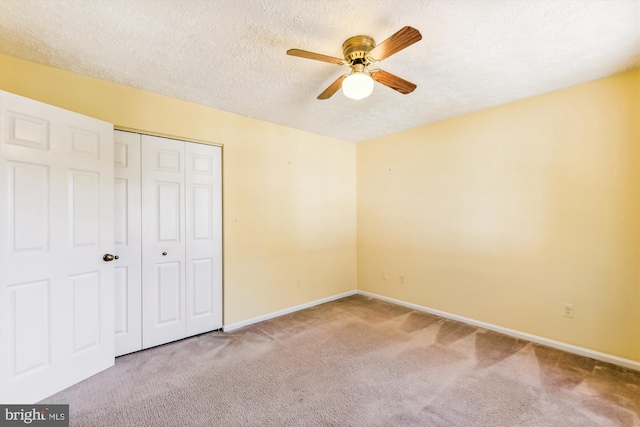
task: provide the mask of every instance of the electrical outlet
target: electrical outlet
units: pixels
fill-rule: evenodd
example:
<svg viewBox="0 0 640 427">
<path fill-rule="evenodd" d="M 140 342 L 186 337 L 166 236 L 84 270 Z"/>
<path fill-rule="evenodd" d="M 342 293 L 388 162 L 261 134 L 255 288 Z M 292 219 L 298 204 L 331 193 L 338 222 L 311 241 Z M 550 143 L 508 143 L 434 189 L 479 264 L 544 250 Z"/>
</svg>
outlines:
<svg viewBox="0 0 640 427">
<path fill-rule="evenodd" d="M 563 306 L 563 316 L 566 317 L 573 318 L 574 316 L 574 305 L 572 304 L 564 303 Z"/>
<path fill-rule="evenodd" d="M 386 272 L 385 271 L 381 271 L 381 276 L 382 280 L 386 280 L 387 278 Z"/>
<path fill-rule="evenodd" d="M 399 278 L 399 282 L 402 284 L 405 284 L 406 282 L 406 278 L 404 274 L 400 274 Z"/>
</svg>

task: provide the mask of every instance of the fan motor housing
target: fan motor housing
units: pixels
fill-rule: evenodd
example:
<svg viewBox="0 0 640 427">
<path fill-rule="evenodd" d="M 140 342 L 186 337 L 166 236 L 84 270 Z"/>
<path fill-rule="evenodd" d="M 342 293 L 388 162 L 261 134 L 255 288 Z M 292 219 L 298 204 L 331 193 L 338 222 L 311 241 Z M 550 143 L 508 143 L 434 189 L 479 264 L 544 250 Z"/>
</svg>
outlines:
<svg viewBox="0 0 640 427">
<path fill-rule="evenodd" d="M 360 62 L 365 62 L 366 55 L 376 46 L 374 39 L 368 36 L 359 35 L 350 38 L 345 41 L 342 46 L 345 59 L 352 63 L 356 60 L 362 60 Z"/>
</svg>

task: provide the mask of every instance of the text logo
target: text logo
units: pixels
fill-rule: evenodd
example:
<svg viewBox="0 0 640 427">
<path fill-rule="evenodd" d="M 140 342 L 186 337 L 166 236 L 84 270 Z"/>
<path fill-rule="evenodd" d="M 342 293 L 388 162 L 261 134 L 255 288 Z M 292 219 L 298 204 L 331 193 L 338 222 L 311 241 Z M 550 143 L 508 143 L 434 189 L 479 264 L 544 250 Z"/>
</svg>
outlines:
<svg viewBox="0 0 640 427">
<path fill-rule="evenodd" d="M 69 405 L 63 404 L 58 404 L 54 405 L 0 405 L 0 427 L 24 426 L 47 427 L 69 427 Z"/>
</svg>

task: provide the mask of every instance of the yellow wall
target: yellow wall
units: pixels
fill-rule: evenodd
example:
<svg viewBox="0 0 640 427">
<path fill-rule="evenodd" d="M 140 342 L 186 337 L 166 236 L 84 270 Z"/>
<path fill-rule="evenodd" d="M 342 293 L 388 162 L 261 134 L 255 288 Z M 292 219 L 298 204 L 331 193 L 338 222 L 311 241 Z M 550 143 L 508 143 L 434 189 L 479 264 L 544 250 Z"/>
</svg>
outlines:
<svg viewBox="0 0 640 427">
<path fill-rule="evenodd" d="M 355 145 L 349 143 L 181 101 L 164 96 L 0 55 L 0 89 L 110 122 L 119 127 L 190 140 L 198 140 L 223 145 L 224 237 L 224 322 L 229 324 L 356 289 Z"/>
<path fill-rule="evenodd" d="M 640 70 L 627 73 L 357 144 L 358 289 L 363 290 L 633 360 L 640 361 L 640 213 L 639 206 L 640 184 Z M 562 303 L 575 304 L 575 318 L 563 317 Z M 398 283 L 400 274 L 406 275 L 406 284 Z M 386 271 L 387 279 L 381 279 L 381 271 Z"/>
</svg>

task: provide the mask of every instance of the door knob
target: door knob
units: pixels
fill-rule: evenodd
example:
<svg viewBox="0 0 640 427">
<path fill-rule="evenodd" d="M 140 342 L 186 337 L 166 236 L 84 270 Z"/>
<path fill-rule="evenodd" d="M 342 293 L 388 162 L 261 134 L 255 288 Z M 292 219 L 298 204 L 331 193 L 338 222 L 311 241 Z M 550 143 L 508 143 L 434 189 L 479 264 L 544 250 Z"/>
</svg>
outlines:
<svg viewBox="0 0 640 427">
<path fill-rule="evenodd" d="M 165 256 L 167 255 L 167 252 L 163 252 L 162 255 Z"/>
<path fill-rule="evenodd" d="M 118 258 L 118 257 L 111 254 L 106 254 L 103 256 L 103 260 L 106 262 L 108 262 L 113 261 L 113 260 Z"/>
</svg>

